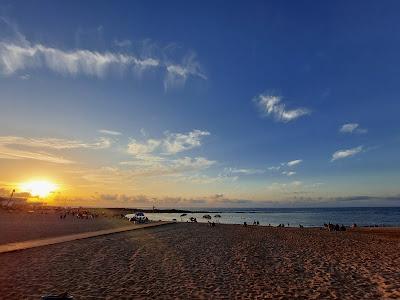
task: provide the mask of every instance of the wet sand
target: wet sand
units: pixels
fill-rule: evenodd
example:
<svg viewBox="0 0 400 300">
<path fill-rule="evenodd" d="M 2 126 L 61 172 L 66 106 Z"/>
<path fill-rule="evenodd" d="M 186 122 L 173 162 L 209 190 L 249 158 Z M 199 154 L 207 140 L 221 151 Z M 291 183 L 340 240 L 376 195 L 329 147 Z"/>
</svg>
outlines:
<svg viewBox="0 0 400 300">
<path fill-rule="evenodd" d="M 127 299 L 152 298 L 258 299 L 400 299 L 400 241 L 396 236 L 389 238 L 376 232 L 367 232 L 363 229 L 352 232 L 329 232 L 317 229 L 274 228 L 262 227 L 244 227 L 237 225 L 220 225 L 212 228 L 204 224 L 192 224 L 182 223 L 54 245 L 0 255 L 0 295 L 6 299 L 38 299 L 41 295 L 68 291 L 77 299 Z"/>
</svg>

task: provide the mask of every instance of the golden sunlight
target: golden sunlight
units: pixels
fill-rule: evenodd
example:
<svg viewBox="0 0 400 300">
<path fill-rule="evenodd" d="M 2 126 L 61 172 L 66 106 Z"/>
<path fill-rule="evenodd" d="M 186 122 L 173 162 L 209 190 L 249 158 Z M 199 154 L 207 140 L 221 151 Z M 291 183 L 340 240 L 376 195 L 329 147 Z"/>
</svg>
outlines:
<svg viewBox="0 0 400 300">
<path fill-rule="evenodd" d="M 21 191 L 30 193 L 33 197 L 36 197 L 45 198 L 49 196 L 49 194 L 57 190 L 58 189 L 58 185 L 49 181 L 45 180 L 42 180 L 38 181 L 31 181 L 23 183 L 20 186 Z"/>
</svg>

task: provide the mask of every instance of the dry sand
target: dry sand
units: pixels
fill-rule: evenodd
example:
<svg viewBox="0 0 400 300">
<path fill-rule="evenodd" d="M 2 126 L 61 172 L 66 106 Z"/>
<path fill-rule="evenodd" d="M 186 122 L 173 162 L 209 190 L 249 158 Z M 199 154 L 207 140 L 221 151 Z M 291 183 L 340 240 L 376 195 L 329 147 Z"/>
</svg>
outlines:
<svg viewBox="0 0 400 300">
<path fill-rule="evenodd" d="M 271 228 L 265 227 L 244 227 L 237 225 L 219 225 L 211 228 L 205 224 L 194 224 L 182 223 L 49 246 L 0 255 L 0 299 L 37 299 L 43 294 L 68 291 L 77 299 L 116 299 L 153 298 L 261 299 L 400 299 L 400 240 L 395 236 L 379 235 L 379 231 L 360 230 L 352 232 L 329 232 L 317 229 Z"/>
<path fill-rule="evenodd" d="M 49 211 L 45 213 L 31 213 L 23 211 L 19 211 L 7 212 L 0 209 L 0 244 L 25 241 L 29 240 L 53 237 L 71 234 L 94 231 L 119 227 L 130 225 L 130 222 L 125 219 L 120 219 L 109 216 L 111 215 L 99 217 L 95 219 L 78 219 L 70 215 L 65 219 L 61 220 L 59 216 L 61 213 Z"/>
</svg>

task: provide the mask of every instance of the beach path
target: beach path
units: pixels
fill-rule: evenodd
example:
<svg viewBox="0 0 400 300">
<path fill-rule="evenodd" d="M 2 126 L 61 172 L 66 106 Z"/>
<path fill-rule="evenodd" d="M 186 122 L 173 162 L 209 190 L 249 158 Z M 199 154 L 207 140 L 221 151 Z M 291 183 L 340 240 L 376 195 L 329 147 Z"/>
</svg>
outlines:
<svg viewBox="0 0 400 300">
<path fill-rule="evenodd" d="M 124 227 L 102 230 L 82 233 L 66 235 L 62 236 L 42 239 L 38 239 L 20 242 L 11 243 L 0 245 L 0 254 L 3 253 L 18 251 L 27 249 L 61 243 L 78 240 L 119 233 L 135 230 L 146 228 L 159 226 L 174 223 L 172 222 L 156 222 L 154 223 L 125 226 Z"/>
</svg>

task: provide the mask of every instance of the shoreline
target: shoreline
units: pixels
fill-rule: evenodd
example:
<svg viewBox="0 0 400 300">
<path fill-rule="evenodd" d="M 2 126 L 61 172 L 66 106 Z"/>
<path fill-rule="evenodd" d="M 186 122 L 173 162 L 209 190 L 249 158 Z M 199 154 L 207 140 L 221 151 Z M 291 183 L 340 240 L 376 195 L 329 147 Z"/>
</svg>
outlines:
<svg viewBox="0 0 400 300">
<path fill-rule="evenodd" d="M 0 210 L 0 245 L 11 243 L 22 242 L 32 240 L 60 237 L 75 234 L 80 234 L 93 232 L 101 230 L 111 230 L 133 225 L 132 223 L 114 211 L 108 211 L 104 214 L 97 210 L 98 217 L 94 218 L 78 218 L 74 215 L 66 215 L 58 210 L 53 211 L 39 212 L 28 212 L 20 211 L 8 213 Z M 384 236 L 400 236 L 400 226 L 382 226 L 378 227 L 374 226 L 358 226 L 354 228 L 347 227 L 345 232 L 355 232 L 377 234 Z M 305 226 L 301 228 L 298 226 L 288 226 L 282 227 L 263 225 L 256 225 L 248 224 L 247 228 L 258 228 L 295 231 L 328 231 L 324 226 Z M 242 224 L 231 224 L 215 221 L 216 227 L 223 226 L 245 227 Z M 191 226 L 191 222 L 176 220 L 175 223 L 178 224 Z M 150 219 L 151 223 L 162 221 L 163 222 L 171 222 L 171 220 L 164 220 Z M 208 220 L 201 220 L 197 224 L 207 225 Z M 60 217 L 65 215 L 65 219 Z"/>
</svg>

